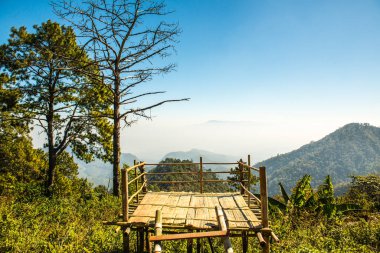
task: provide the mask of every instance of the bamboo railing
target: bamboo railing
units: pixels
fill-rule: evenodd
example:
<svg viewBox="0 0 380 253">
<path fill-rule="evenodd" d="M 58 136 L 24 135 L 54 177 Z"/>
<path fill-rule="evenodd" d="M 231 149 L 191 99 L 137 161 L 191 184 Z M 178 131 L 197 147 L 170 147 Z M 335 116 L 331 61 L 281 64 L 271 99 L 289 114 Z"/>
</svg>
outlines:
<svg viewBox="0 0 380 253">
<path fill-rule="evenodd" d="M 128 215 L 129 205 L 134 199 L 138 203 L 140 194 L 146 192 L 147 186 L 149 184 L 172 184 L 195 183 L 199 184 L 199 192 L 204 193 L 204 183 L 238 183 L 240 186 L 240 193 L 248 197 L 248 205 L 250 208 L 252 199 L 261 210 L 263 221 L 268 220 L 264 217 L 267 212 L 267 201 L 266 178 L 265 167 L 256 168 L 251 165 L 251 158 L 249 155 L 247 164 L 241 160 L 236 162 L 203 162 L 202 156 L 198 162 L 188 163 L 150 163 L 142 162 L 138 163 L 134 162 L 134 166 L 122 169 L 122 183 L 123 205 L 123 213 L 124 221 L 128 221 Z M 175 165 L 187 166 L 199 166 L 199 171 L 162 172 L 148 172 L 145 170 L 145 166 L 177 166 Z M 148 180 L 148 176 L 153 175 L 190 175 L 199 176 L 193 180 L 178 180 L 174 181 L 162 180 Z M 228 171 L 204 171 L 204 165 L 235 165 L 239 169 L 236 171 L 232 170 Z M 251 184 L 250 184 L 253 174 L 259 172 L 260 184 L 260 199 L 251 192 Z M 208 174 L 238 174 L 238 180 L 222 179 L 216 179 L 210 180 L 203 177 Z M 129 193 L 129 188 L 133 183 L 136 190 L 130 197 Z M 129 172 L 133 172 L 133 179 L 129 180 Z"/>
<path fill-rule="evenodd" d="M 240 187 L 240 194 L 248 197 L 248 207 L 252 207 L 251 203 L 252 199 L 260 208 L 261 213 L 262 229 L 256 235 L 260 243 L 263 247 L 263 252 L 269 252 L 269 237 L 271 236 L 276 240 L 278 238 L 272 235 L 273 233 L 269 227 L 268 214 L 268 198 L 267 187 L 266 168 L 262 167 L 256 168 L 251 165 L 251 158 L 249 155 L 247 163 L 241 160 L 236 162 L 204 162 L 201 156 L 199 162 L 189 163 L 148 163 L 142 162 L 138 163 L 134 162 L 134 166 L 121 169 L 122 179 L 122 196 L 123 224 L 128 223 L 129 207 L 134 198 L 138 204 L 139 202 L 139 195 L 147 192 L 147 187 L 149 183 L 162 184 L 170 184 L 195 183 L 199 185 L 199 192 L 204 194 L 204 183 L 237 183 Z M 199 170 L 186 172 L 185 171 L 177 172 L 147 172 L 144 166 L 177 166 L 175 165 L 187 166 L 199 166 Z M 166 174 L 175 175 L 185 175 L 185 174 L 197 176 L 194 180 L 161 181 L 155 180 L 148 180 L 148 176 L 153 175 L 168 175 Z M 204 165 L 235 165 L 239 170 L 221 171 L 204 171 Z M 256 197 L 251 191 L 251 180 L 253 176 L 252 173 L 258 173 L 260 188 L 260 198 Z M 207 174 L 233 174 L 237 175 L 237 180 L 223 179 L 212 180 L 203 178 Z M 129 188 L 133 183 L 136 190 L 130 197 L 129 192 Z M 129 174 L 131 171 L 133 175 L 133 179 L 129 180 Z"/>
</svg>

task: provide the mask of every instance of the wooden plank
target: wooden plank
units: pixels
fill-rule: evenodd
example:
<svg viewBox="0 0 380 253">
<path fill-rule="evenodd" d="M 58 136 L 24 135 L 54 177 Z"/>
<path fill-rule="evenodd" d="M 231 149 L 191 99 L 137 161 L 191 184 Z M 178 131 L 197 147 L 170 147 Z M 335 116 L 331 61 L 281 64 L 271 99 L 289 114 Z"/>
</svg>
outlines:
<svg viewBox="0 0 380 253">
<path fill-rule="evenodd" d="M 223 237 L 227 235 L 228 233 L 228 231 L 212 231 L 208 232 L 188 233 L 176 234 L 172 234 L 157 236 L 152 236 L 148 239 L 153 242 L 156 241 L 176 240 L 187 239 L 191 239 L 209 237 Z"/>
<path fill-rule="evenodd" d="M 195 210 L 194 206 L 195 202 L 194 195 L 191 195 L 190 203 L 189 204 L 189 208 L 187 212 L 186 219 L 186 226 L 191 226 L 192 228 L 193 224 L 193 220 L 195 216 Z"/>
<path fill-rule="evenodd" d="M 237 227 L 236 226 L 235 222 L 231 221 L 236 219 L 234 215 L 233 210 L 228 210 L 234 207 L 234 205 L 231 205 L 231 200 L 230 202 L 231 196 L 221 196 L 220 198 L 219 196 L 219 201 L 224 212 L 226 216 L 228 227 L 233 228 Z"/>
<path fill-rule="evenodd" d="M 190 202 L 191 196 L 190 194 L 185 194 L 180 196 L 178 201 L 177 206 L 178 206 L 175 211 L 175 219 L 173 223 L 176 224 L 185 224 L 186 222 L 187 213 L 189 208 L 185 208 L 182 206 L 189 206 Z"/>
<path fill-rule="evenodd" d="M 201 207 L 205 206 L 204 205 L 204 197 L 201 195 L 197 195 L 193 197 L 194 201 L 195 211 L 195 216 L 193 222 L 194 227 L 199 228 L 203 228 L 203 224 L 202 219 L 204 219 L 205 213 L 208 211 Z"/>
<path fill-rule="evenodd" d="M 169 196 L 163 204 L 164 205 L 162 209 L 163 221 L 163 223 L 168 224 L 172 224 L 174 220 L 173 219 L 175 216 L 176 206 L 179 200 L 180 196 L 181 195 L 175 194 L 170 194 Z M 169 206 L 170 205 L 172 206 Z"/>
</svg>

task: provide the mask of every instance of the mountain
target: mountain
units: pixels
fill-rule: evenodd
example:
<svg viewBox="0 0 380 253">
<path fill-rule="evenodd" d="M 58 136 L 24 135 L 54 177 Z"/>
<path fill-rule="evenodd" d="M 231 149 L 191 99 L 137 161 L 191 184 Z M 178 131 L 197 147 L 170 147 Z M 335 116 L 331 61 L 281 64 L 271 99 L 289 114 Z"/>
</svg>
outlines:
<svg viewBox="0 0 380 253">
<path fill-rule="evenodd" d="M 172 158 L 184 160 L 191 160 L 194 162 L 199 162 L 200 157 L 202 157 L 204 163 L 205 162 L 235 162 L 239 160 L 241 158 L 233 156 L 215 153 L 204 150 L 196 149 L 191 149 L 190 151 L 186 151 L 186 152 L 183 151 L 171 152 L 165 155 L 162 159 L 163 161 L 167 158 Z"/>
<path fill-rule="evenodd" d="M 95 185 L 103 185 L 107 186 L 112 187 L 112 164 L 104 162 L 98 159 L 90 163 L 86 163 L 76 158 L 75 161 L 79 167 L 79 177 L 86 178 Z M 132 165 L 134 160 L 140 161 L 135 155 L 128 153 L 121 153 L 120 162 L 121 165 L 125 164 Z"/>
<path fill-rule="evenodd" d="M 351 123 L 346 125 L 318 141 L 303 146 L 297 150 L 268 159 L 257 164 L 256 166 L 262 165 L 267 167 L 268 185 L 268 190 L 271 195 L 280 193 L 278 183 L 282 182 L 287 190 L 291 189 L 304 174 L 311 174 L 313 187 L 321 184 L 326 176 L 330 175 L 337 190 L 351 181 L 350 176 L 355 175 L 361 175 L 380 172 L 380 128 L 375 127 L 368 124 Z"/>
<path fill-rule="evenodd" d="M 201 157 L 202 157 L 202 161 L 206 163 L 208 162 L 212 163 L 213 162 L 235 162 L 239 160 L 240 158 L 236 156 L 227 155 L 215 153 L 209 151 L 197 149 L 191 149 L 190 151 L 186 151 L 186 152 L 183 151 L 171 152 L 165 155 L 161 160 L 164 160 L 168 158 L 171 158 L 183 160 L 190 160 L 194 162 L 199 162 L 200 158 Z M 234 166 L 230 165 L 204 165 L 205 169 L 210 169 L 213 171 L 224 171 L 228 170 Z M 228 174 L 218 174 L 217 176 L 220 178 L 226 178 Z"/>
</svg>

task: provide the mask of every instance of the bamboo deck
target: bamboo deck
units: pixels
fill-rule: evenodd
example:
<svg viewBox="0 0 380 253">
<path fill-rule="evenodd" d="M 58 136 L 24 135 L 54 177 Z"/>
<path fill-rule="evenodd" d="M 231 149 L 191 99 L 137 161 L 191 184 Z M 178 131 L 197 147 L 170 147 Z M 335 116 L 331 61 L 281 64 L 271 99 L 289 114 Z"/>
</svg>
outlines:
<svg viewBox="0 0 380 253">
<path fill-rule="evenodd" d="M 207 230 L 212 230 L 218 228 L 218 222 L 215 210 L 215 206 L 219 207 L 223 210 L 226 220 L 227 226 L 229 230 L 250 230 L 257 231 L 262 228 L 262 223 L 252 210 L 248 206 L 243 196 L 239 193 L 208 193 L 178 192 L 147 192 L 133 213 L 128 220 L 129 225 L 135 227 L 154 227 L 156 210 L 161 210 L 162 214 L 162 221 L 163 225 L 168 227 L 172 226 L 192 229 Z"/>
</svg>

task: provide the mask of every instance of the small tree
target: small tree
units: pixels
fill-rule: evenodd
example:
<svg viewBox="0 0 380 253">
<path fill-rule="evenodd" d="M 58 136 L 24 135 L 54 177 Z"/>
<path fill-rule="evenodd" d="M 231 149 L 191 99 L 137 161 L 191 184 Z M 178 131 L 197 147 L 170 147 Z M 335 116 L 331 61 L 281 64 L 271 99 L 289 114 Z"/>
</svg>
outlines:
<svg viewBox="0 0 380 253">
<path fill-rule="evenodd" d="M 173 24 L 158 20 L 167 14 L 165 10 L 165 5 L 161 2 L 142 0 L 90 0 L 81 5 L 72 3 L 72 1 L 61 0 L 52 4 L 56 14 L 71 23 L 79 32 L 85 41 L 84 47 L 90 52 L 100 69 L 99 76 L 103 84 L 110 93 L 110 95 L 105 102 L 111 108 L 111 112 L 103 115 L 112 121 L 113 127 L 112 133 L 113 137 L 113 195 L 119 195 L 120 159 L 120 130 L 123 122 L 127 125 L 131 125 L 140 117 L 151 119 L 151 115 L 147 113 L 151 109 L 168 102 L 184 101 L 189 99 L 164 100 L 146 105 L 136 105 L 138 101 L 148 96 L 164 93 L 163 91 L 136 92 L 136 87 L 152 79 L 155 75 L 167 73 L 174 69 L 175 64 L 164 64 L 161 59 L 170 56 L 174 49 L 174 44 L 180 31 L 177 24 Z"/>
<path fill-rule="evenodd" d="M 48 21 L 40 26 L 34 25 L 35 33 L 29 33 L 25 27 L 12 28 L 8 44 L 2 45 L 0 56 L 0 66 L 3 84 L 9 92 L 13 92 L 19 95 L 17 111 L 8 118 L 8 122 L 32 120 L 39 126 L 46 135 L 47 139 L 46 147 L 48 148 L 48 167 L 46 185 L 48 194 L 53 184 L 58 156 L 70 145 L 74 153 L 79 157 L 89 161 L 95 155 L 103 158 L 107 156 L 100 148 L 107 147 L 107 122 L 97 116 L 102 109 L 101 102 L 102 92 L 95 79 L 90 80 L 83 72 L 84 69 L 88 73 L 94 73 L 98 70 L 81 48 L 77 45 L 74 31 L 69 27 L 61 26 L 57 23 Z"/>
</svg>

